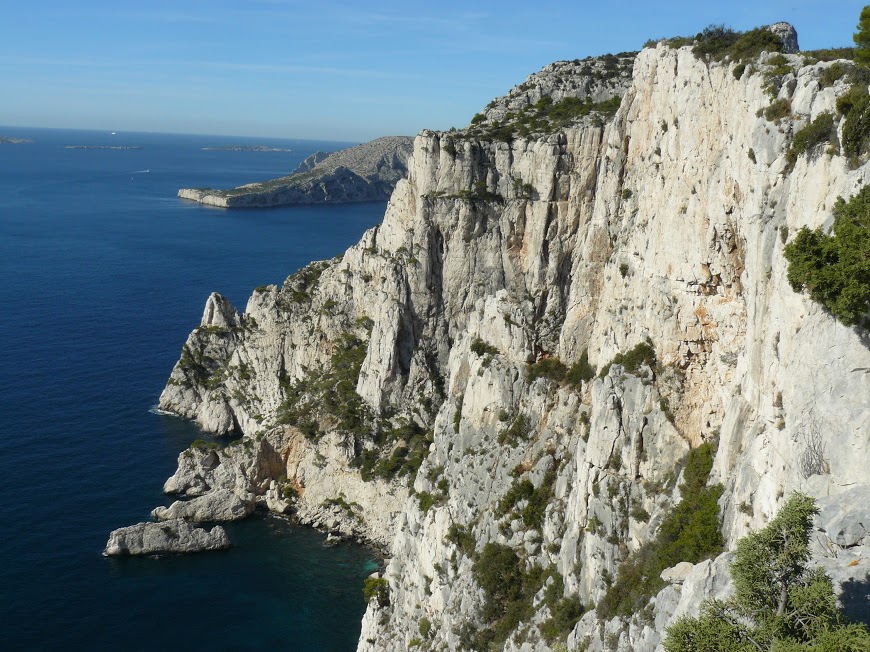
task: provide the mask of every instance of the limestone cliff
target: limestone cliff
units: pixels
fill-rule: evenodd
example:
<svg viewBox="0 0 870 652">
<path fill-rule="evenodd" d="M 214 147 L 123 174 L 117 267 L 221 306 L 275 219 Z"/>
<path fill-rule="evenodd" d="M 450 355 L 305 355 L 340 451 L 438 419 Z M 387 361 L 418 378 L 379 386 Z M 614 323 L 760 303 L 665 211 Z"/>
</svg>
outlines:
<svg viewBox="0 0 870 652">
<path fill-rule="evenodd" d="M 577 95 L 552 98 L 545 83 L 493 102 L 490 115 L 458 133 L 421 132 L 381 223 L 339 258 L 312 264 L 278 285 L 257 289 L 241 315 L 219 295 L 209 297 L 201 327 L 190 335 L 159 403 L 214 433 L 244 433 L 235 446 L 186 452 L 166 489 L 198 497 L 222 488 L 324 527 L 388 543 L 387 590 L 367 610 L 358 650 L 474 649 L 475 632 L 485 630 L 484 595 L 474 576 L 474 560 L 489 542 L 507 545 L 527 568 L 547 568 L 548 578 L 503 645 L 508 650 L 544 650 L 565 642 L 570 649 L 657 650 L 667 624 L 708 597 L 727 594 L 729 554 L 665 572 L 668 584 L 636 615 L 601 620 L 592 609 L 555 638 L 543 634 L 560 597 L 588 606 L 600 602 L 626 558 L 654 536 L 668 511 L 679 499 L 685 454 L 707 441 L 717 446 L 709 483 L 723 483 L 719 505 L 726 548 L 770 519 L 791 491 L 802 490 L 821 500 L 816 554 L 837 582 L 868 582 L 867 497 L 870 493 L 870 354 L 865 333 L 844 326 L 787 284 L 783 246 L 800 227 L 830 223 L 833 202 L 869 183 L 869 166 L 851 167 L 835 146 L 789 161 L 788 150 L 794 131 L 833 106 L 847 83 L 819 84 L 829 64 L 785 54 L 786 65 L 763 53 L 748 73 L 735 74 L 734 64 L 700 60 L 690 50 L 660 44 L 617 66 L 605 90 L 581 64 L 556 65 Z M 775 98 L 786 114 L 769 121 Z"/>
<path fill-rule="evenodd" d="M 413 139 L 408 137 L 385 137 L 329 154 L 318 152 L 309 157 L 290 175 L 271 180 L 253 183 L 226 190 L 184 188 L 178 191 L 178 197 L 218 207 L 266 207 L 293 204 L 332 203 L 386 201 L 398 181 L 406 172 L 407 159 L 411 152 Z"/>
</svg>

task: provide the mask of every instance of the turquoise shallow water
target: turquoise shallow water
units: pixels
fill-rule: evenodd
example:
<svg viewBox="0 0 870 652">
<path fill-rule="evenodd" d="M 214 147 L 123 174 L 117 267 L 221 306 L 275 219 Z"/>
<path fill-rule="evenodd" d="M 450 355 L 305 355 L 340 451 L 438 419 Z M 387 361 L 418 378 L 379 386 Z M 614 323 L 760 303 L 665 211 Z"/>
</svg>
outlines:
<svg viewBox="0 0 870 652">
<path fill-rule="evenodd" d="M 153 506 L 170 503 L 159 489 L 174 469 L 178 453 L 201 434 L 191 423 L 150 412 L 190 330 L 197 325 L 209 291 L 221 291 L 241 309 L 255 286 L 279 281 L 309 261 L 336 256 L 382 218 L 384 204 L 227 211 L 176 200 L 174 191 L 185 186 L 228 186 L 284 174 L 315 149 L 336 149 L 343 144 L 259 139 L 0 128 L 0 134 L 34 139 L 29 145 L 0 145 L 0 471 L 0 638 L 4 649 L 210 649 L 354 650 L 363 611 L 362 581 L 376 566 L 375 554 L 360 546 L 323 547 L 325 536 L 275 519 L 259 518 L 228 526 L 236 547 L 226 552 L 157 559 L 107 559 L 100 555 L 110 530 L 146 519 Z M 292 148 L 291 152 L 206 152 L 200 148 L 243 142 Z M 64 145 L 142 145 L 141 150 L 69 150 Z"/>
</svg>

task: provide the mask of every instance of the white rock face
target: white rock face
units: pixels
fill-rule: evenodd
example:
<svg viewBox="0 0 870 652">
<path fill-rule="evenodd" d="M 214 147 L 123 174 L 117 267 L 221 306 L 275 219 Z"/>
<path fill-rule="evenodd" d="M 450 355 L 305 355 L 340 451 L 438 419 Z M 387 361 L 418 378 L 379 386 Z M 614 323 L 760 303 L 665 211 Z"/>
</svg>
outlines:
<svg viewBox="0 0 870 652">
<path fill-rule="evenodd" d="M 223 549 L 230 547 L 230 542 L 224 529 L 217 525 L 208 530 L 194 526 L 181 518 L 157 523 L 141 523 L 131 526 L 114 530 L 110 535 L 104 554 L 109 556 L 144 555 L 167 553 L 187 553 Z"/>
<path fill-rule="evenodd" d="M 159 507 L 153 510 L 151 515 L 155 520 L 162 521 L 177 519 L 181 518 L 194 523 L 238 520 L 248 517 L 253 511 L 255 506 L 251 495 L 251 500 L 244 500 L 231 491 L 224 489 L 216 489 L 203 495 L 187 501 L 174 501 L 170 507 Z"/>
<path fill-rule="evenodd" d="M 239 429 L 247 445 L 184 454 L 165 489 L 194 496 L 220 488 L 251 493 L 268 506 L 334 532 L 389 542 L 389 606 L 369 605 L 358 650 L 407 650 L 424 617 L 434 625 L 426 643 L 431 649 L 467 649 L 470 634 L 480 629 L 484 595 L 474 579 L 472 553 L 492 542 L 511 546 L 526 564 L 552 569 L 563 577 L 564 593 L 588 605 L 600 601 L 625 558 L 655 535 L 667 511 L 680 499 L 681 458 L 703 441 L 719 442 L 710 481 L 724 485 L 720 506 L 726 547 L 768 522 L 793 490 L 812 494 L 822 507 L 819 528 L 827 547 L 815 556 L 844 590 L 866 575 L 864 517 L 854 511 L 870 484 L 870 353 L 863 334 L 842 325 L 788 285 L 783 246 L 801 228 L 829 224 L 835 199 L 853 194 L 870 179 L 867 165 L 854 169 L 834 151 L 802 155 L 791 169 L 786 157 L 793 133 L 823 111 L 832 111 L 845 82 L 821 89 L 817 79 L 829 62 L 804 67 L 802 57 L 785 55 L 794 70 L 783 77 L 778 97 L 791 102 L 791 115 L 775 124 L 762 114 L 771 101 L 763 74 L 734 75 L 732 64 L 698 61 L 688 47 L 675 50 L 660 44 L 636 55 L 619 110 L 610 122 L 588 118 L 560 132 L 498 142 L 424 130 L 416 139 L 406 178 L 397 184 L 382 223 L 339 258 L 309 266 L 282 284 L 255 290 L 239 320 L 192 333 L 161 397 L 161 405 L 219 434 Z M 333 418 L 317 424 L 326 434 L 312 442 L 292 426 L 279 426 L 297 381 L 324 376 L 341 341 L 350 334 L 367 344 L 355 390 L 371 413 L 395 425 L 397 418 L 432 430 L 432 444 L 413 481 L 414 498 L 401 481 L 362 482 L 357 468 L 363 452 L 373 450 L 376 426 L 343 431 Z M 672 619 L 696 611 L 703 598 L 728 595 L 730 552 L 670 574 L 669 585 L 636 617 L 601 622 L 589 611 L 568 636 L 569 647 L 587 642 L 590 650 L 656 650 Z M 558 359 L 568 367 L 587 358 L 597 372 L 644 341 L 650 341 L 658 364 L 611 364 L 607 372 L 560 383 L 531 373 Z M 506 650 L 549 650 L 538 629 L 551 615 L 540 593 L 533 602 L 533 614 L 504 645 Z M 590 79 L 560 81 L 560 92 L 588 93 Z M 290 482 L 302 498 L 296 503 L 279 490 L 279 482 Z M 536 510 L 528 493 L 545 497 L 545 507 Z"/>
</svg>

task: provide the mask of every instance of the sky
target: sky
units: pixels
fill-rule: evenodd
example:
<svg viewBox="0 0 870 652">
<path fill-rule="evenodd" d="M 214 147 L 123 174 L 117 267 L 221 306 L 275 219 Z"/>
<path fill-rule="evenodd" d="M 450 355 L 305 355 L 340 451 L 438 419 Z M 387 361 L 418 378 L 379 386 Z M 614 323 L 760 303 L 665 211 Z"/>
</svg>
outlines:
<svg viewBox="0 0 870 652">
<path fill-rule="evenodd" d="M 486 104 L 552 61 L 639 49 L 648 38 L 698 33 L 706 25 L 723 23 L 740 30 L 784 20 L 796 26 L 802 50 L 850 45 L 864 0 L 683 0 L 551 1 L 547 0 L 358 2 L 275 0 L 124 0 L 3 1 L 0 5 L 0 125 L 362 141 L 385 135 L 414 135 L 424 128 L 441 129 L 464 126 Z"/>
</svg>

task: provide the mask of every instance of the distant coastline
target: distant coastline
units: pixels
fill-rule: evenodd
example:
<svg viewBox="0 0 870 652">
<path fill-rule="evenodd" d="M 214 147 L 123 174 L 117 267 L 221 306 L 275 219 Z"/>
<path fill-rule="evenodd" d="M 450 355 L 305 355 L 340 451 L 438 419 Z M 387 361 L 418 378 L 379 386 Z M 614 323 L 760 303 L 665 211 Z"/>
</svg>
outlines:
<svg viewBox="0 0 870 652">
<path fill-rule="evenodd" d="M 198 188 L 181 188 L 177 194 L 179 198 L 224 208 L 272 207 L 280 205 L 388 201 L 397 182 L 407 173 L 407 161 L 413 149 L 413 137 L 386 137 L 330 153 L 319 151 L 306 158 L 290 175 L 228 189 Z M 203 147 L 203 150 L 216 149 L 228 150 L 242 149 L 256 151 L 275 151 L 263 146 L 229 146 L 220 148 Z"/>
<path fill-rule="evenodd" d="M 252 152 L 289 152 L 293 150 L 286 148 L 277 148 L 261 145 L 230 145 L 228 146 L 223 146 L 203 147 L 202 151 L 229 151 Z"/>
<path fill-rule="evenodd" d="M 73 149 L 96 150 L 141 150 L 145 148 L 142 146 L 111 146 L 89 145 L 67 145 L 64 149 Z"/>
<path fill-rule="evenodd" d="M 4 136 L 0 136 L 0 144 L 26 144 L 34 142 L 30 139 L 22 138 L 17 138 Z"/>
</svg>

